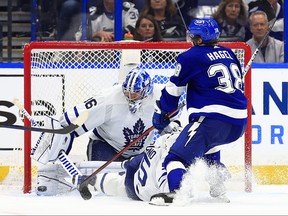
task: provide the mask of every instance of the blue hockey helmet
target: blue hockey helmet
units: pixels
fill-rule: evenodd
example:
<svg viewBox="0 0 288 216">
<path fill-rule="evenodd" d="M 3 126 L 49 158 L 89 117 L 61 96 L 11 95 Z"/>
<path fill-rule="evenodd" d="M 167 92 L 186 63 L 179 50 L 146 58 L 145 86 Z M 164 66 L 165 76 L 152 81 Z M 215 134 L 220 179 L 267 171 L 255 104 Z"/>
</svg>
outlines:
<svg viewBox="0 0 288 216">
<path fill-rule="evenodd" d="M 191 23 L 188 28 L 187 35 L 188 36 L 192 38 L 193 38 L 198 35 L 199 36 L 200 36 L 203 42 L 206 43 L 218 39 L 220 35 L 220 29 L 217 22 L 212 18 L 201 18 L 197 19 L 194 19 Z"/>
<path fill-rule="evenodd" d="M 149 74 L 144 70 L 138 67 L 136 67 L 131 70 L 127 75 L 125 80 L 122 85 L 123 92 L 127 99 L 129 104 L 129 110 L 133 113 L 135 113 L 141 105 L 142 104 L 142 100 L 151 94 L 153 90 L 153 84 L 152 79 L 151 79 Z"/>
</svg>

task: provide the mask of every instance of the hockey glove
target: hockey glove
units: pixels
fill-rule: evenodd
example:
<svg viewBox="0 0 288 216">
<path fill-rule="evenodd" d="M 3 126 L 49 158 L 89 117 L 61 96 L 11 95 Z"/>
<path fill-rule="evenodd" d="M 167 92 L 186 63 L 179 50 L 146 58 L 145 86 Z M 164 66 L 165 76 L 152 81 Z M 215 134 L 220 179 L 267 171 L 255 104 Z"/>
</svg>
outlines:
<svg viewBox="0 0 288 216">
<path fill-rule="evenodd" d="M 179 120 L 173 120 L 175 121 L 170 120 L 170 124 L 160 133 L 161 137 L 162 135 L 174 133 L 182 130 L 181 124 Z"/>
<path fill-rule="evenodd" d="M 160 102 L 161 101 L 157 100 L 155 106 L 155 111 L 154 113 L 152 123 L 153 121 L 153 125 L 159 132 L 160 133 L 169 125 L 170 121 L 170 119 L 165 116 L 169 113 L 167 111 L 161 110 L 161 107 Z"/>
</svg>

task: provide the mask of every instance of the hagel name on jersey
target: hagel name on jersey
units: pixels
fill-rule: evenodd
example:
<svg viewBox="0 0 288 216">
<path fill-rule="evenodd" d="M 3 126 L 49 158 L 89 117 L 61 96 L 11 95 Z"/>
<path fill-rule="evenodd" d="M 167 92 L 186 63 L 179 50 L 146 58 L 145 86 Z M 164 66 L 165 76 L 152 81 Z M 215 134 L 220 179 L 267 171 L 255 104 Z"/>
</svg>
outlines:
<svg viewBox="0 0 288 216">
<path fill-rule="evenodd" d="M 216 51 L 208 53 L 207 54 L 208 58 L 212 61 L 219 59 L 223 59 L 227 58 L 229 59 L 233 59 L 229 53 L 230 52 L 223 50 L 219 50 L 221 51 Z"/>
</svg>

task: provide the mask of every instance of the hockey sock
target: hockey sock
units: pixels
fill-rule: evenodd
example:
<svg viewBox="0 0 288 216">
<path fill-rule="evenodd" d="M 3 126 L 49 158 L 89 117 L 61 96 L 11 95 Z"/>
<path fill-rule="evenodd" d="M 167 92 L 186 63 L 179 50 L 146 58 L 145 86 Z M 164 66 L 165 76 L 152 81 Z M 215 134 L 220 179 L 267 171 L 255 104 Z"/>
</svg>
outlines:
<svg viewBox="0 0 288 216">
<path fill-rule="evenodd" d="M 205 161 L 208 165 L 217 165 L 217 164 L 221 165 L 222 163 L 220 161 L 220 151 L 217 151 L 217 152 L 209 154 L 204 155 L 203 157 Z"/>
<path fill-rule="evenodd" d="M 180 184 L 182 180 L 183 176 L 186 172 L 186 170 L 184 166 L 181 162 L 177 161 L 171 161 L 167 166 L 167 170 L 168 176 L 167 174 L 169 188 L 170 192 L 171 192 L 179 188 L 180 188 Z"/>
</svg>

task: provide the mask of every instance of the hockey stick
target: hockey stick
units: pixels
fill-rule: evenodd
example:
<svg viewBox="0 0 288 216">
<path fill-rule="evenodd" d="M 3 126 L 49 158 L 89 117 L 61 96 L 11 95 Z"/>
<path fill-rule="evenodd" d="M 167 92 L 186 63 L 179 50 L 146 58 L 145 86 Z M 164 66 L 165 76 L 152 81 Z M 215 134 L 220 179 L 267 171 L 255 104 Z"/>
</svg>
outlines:
<svg viewBox="0 0 288 216">
<path fill-rule="evenodd" d="M 176 5 L 177 9 L 182 21 L 184 26 L 185 26 L 186 32 L 188 29 L 185 21 L 181 10 L 179 6 L 178 2 L 177 0 L 174 4 Z M 185 8 L 185 4 L 184 2 L 184 6 Z"/>
<path fill-rule="evenodd" d="M 78 189 L 83 199 L 86 200 L 90 199 L 92 196 L 92 195 L 87 186 L 89 182 L 92 178 L 106 167 L 120 156 L 122 155 L 122 153 L 129 149 L 132 146 L 153 130 L 154 130 L 154 126 L 152 126 L 149 128 L 136 139 L 130 143 L 113 157 L 113 158 L 108 161 L 101 166 L 83 181 L 81 183 L 79 186 L 79 189 Z M 184 103 L 179 106 L 175 110 L 171 112 L 166 115 L 166 119 L 168 119 L 186 105 L 185 103 Z"/>
<path fill-rule="evenodd" d="M 80 122 L 81 123 L 75 122 L 74 122 L 70 125 L 64 128 L 58 129 L 50 129 L 42 128 L 30 127 L 18 125 L 11 125 L 1 124 L 0 122 L 0 127 L 4 128 L 20 130 L 25 130 L 37 132 L 55 133 L 56 134 L 67 134 L 73 131 L 81 125 L 83 124 L 81 118 L 82 120 L 83 116 L 79 116 L 76 120 L 79 120 Z M 84 120 L 83 122 L 85 122 Z"/>
<path fill-rule="evenodd" d="M 0 127 L 5 128 L 20 130 L 25 130 L 37 132 L 55 133 L 58 134 L 67 134 L 73 131 L 83 124 L 87 119 L 88 117 L 88 112 L 83 112 L 76 118 L 74 122 L 71 123 L 71 124 L 64 128 L 58 129 L 52 129 L 42 128 L 32 127 L 17 125 L 9 125 L 1 123 L 0 122 Z"/>
<path fill-rule="evenodd" d="M 245 67 L 243 72 L 243 76 L 244 78 L 250 68 L 260 49 L 262 45 L 270 33 L 276 21 L 275 13 L 274 10 L 271 5 L 267 0 L 263 0 L 258 2 L 261 2 L 259 3 L 263 11 L 266 13 L 269 23 L 272 23 L 269 27 L 263 38 L 254 52 L 251 57 L 249 61 Z"/>
<path fill-rule="evenodd" d="M 68 173 L 71 178 L 76 177 L 80 176 L 79 175 L 83 176 L 82 175 L 80 171 L 76 166 L 70 159 L 64 151 L 61 151 L 58 157 L 59 161 L 60 161 L 62 166 L 67 173 Z M 38 127 L 40 127 L 37 123 L 27 111 L 17 98 L 14 98 L 12 102 L 13 103 L 17 106 L 22 114 L 31 122 L 33 126 Z M 31 153 L 32 155 L 36 148 L 36 147 L 33 147 Z M 75 186 L 77 186 L 77 182 L 75 182 Z"/>
</svg>

